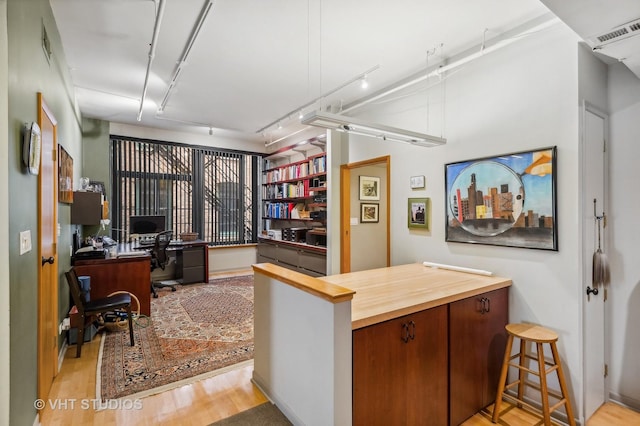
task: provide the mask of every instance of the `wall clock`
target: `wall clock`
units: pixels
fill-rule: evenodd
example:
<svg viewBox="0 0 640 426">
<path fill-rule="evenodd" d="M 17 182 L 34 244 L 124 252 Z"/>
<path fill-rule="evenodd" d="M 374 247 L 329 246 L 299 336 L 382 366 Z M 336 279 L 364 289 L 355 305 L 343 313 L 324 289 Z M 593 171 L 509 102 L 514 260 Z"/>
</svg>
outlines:
<svg viewBox="0 0 640 426">
<path fill-rule="evenodd" d="M 23 153 L 23 159 L 24 163 L 27 168 L 28 173 L 35 175 L 39 174 L 41 143 L 41 130 L 36 122 L 32 122 L 30 123 L 25 123 L 24 128 Z"/>
</svg>

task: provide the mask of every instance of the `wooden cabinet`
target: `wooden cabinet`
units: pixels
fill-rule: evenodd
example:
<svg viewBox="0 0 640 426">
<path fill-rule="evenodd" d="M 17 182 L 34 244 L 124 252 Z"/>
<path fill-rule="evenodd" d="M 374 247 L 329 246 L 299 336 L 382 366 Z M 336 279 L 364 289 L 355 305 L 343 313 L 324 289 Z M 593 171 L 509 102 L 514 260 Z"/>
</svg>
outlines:
<svg viewBox="0 0 640 426">
<path fill-rule="evenodd" d="M 447 425 L 447 401 L 448 391 L 447 306 L 444 305 L 359 329 L 353 331 L 353 425 L 386 425 L 395 424 L 418 425 Z"/>
<path fill-rule="evenodd" d="M 326 251 L 320 248 L 308 247 L 303 245 L 287 242 L 275 240 L 267 240 L 261 239 L 258 244 L 257 253 L 257 259 L 258 263 L 273 263 L 283 267 L 313 276 L 322 276 L 326 275 Z"/>
<path fill-rule="evenodd" d="M 494 402 L 507 338 L 505 329 L 508 319 L 508 287 L 454 302 L 449 305 L 449 332 L 450 356 L 449 361 L 450 403 L 450 425 L 458 425 L 485 407 Z"/>
<path fill-rule="evenodd" d="M 103 217 L 103 205 L 102 194 L 98 192 L 82 192 L 78 191 L 73 193 L 73 202 L 70 208 L 70 224 L 93 225 L 99 225 L 100 221 Z"/>
<path fill-rule="evenodd" d="M 352 332 L 353 338 L 353 425 L 386 425 L 390 424 L 423 425 L 458 425 L 494 401 L 506 344 L 505 326 L 508 320 L 508 289 L 506 287 L 394 319 L 356 329 Z"/>
</svg>

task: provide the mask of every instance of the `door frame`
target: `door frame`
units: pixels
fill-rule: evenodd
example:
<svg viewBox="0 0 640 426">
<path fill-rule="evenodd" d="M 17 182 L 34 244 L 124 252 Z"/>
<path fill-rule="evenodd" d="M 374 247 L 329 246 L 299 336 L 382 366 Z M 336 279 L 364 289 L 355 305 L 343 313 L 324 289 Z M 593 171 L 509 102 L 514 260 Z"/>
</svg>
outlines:
<svg viewBox="0 0 640 426">
<path fill-rule="evenodd" d="M 43 120 L 48 119 L 53 127 L 51 152 L 44 152 L 44 131 L 42 131 L 43 147 L 41 151 L 41 159 L 49 154 L 53 163 L 50 176 L 45 176 L 41 161 L 38 176 L 38 197 L 37 201 L 38 209 L 37 215 L 38 225 L 38 255 L 37 260 L 38 264 L 37 339 L 38 350 L 37 359 L 37 394 L 39 399 L 47 400 L 53 378 L 58 374 L 58 331 L 57 326 L 58 322 L 58 266 L 57 237 L 58 193 L 57 170 L 57 121 L 53 113 L 44 100 L 42 93 L 38 92 L 37 97 L 38 112 L 37 116 L 39 126 L 43 130 Z M 54 260 L 53 264 L 47 265 L 47 269 L 53 269 L 50 282 L 51 290 L 51 297 L 42 297 L 45 280 L 41 260 L 44 256 L 43 245 L 43 226 L 44 220 L 41 202 L 42 198 L 42 182 L 47 179 L 52 179 L 52 215 L 50 224 L 52 245 L 51 249 Z M 44 314 L 48 310 L 52 313 L 53 329 L 47 329 L 47 319 Z M 52 371 L 53 377 L 44 376 L 47 371 Z M 46 348 L 52 348 L 52 353 L 47 353 Z M 54 339 L 50 343 L 48 339 Z"/>
<path fill-rule="evenodd" d="M 350 196 L 351 192 L 351 188 L 350 183 L 352 170 L 373 165 L 384 164 L 386 167 L 386 197 L 388 205 L 386 211 L 386 217 L 387 221 L 386 232 L 387 236 L 386 259 L 386 266 L 390 266 L 391 253 L 390 252 L 390 240 L 391 236 L 390 231 L 390 203 L 391 172 L 390 169 L 390 155 L 360 161 L 341 165 L 340 203 L 341 208 L 340 221 L 340 273 L 346 273 L 351 271 L 351 200 Z"/>
<path fill-rule="evenodd" d="M 608 355 L 605 342 L 606 324 L 606 310 L 607 288 L 600 288 L 599 296 L 586 296 L 586 286 L 591 284 L 591 263 L 586 253 L 582 249 L 582 278 L 580 284 L 580 291 L 582 306 L 582 351 L 583 369 L 582 373 L 583 383 L 581 420 L 586 422 L 596 409 L 588 404 L 588 389 L 594 388 L 591 378 L 594 374 L 590 368 L 593 363 L 586 359 L 587 354 L 601 356 L 602 368 L 598 370 L 602 375 L 602 381 L 599 385 L 602 389 L 602 404 L 608 400 L 606 392 L 607 387 L 606 366 Z M 592 172 L 592 168 L 587 163 L 586 153 L 587 147 L 587 114 L 592 114 L 603 120 L 602 190 L 602 200 L 598 200 L 596 215 L 608 211 L 608 158 L 607 149 L 609 129 L 609 119 L 608 114 L 586 101 L 583 101 L 581 106 L 580 141 L 580 161 L 582 178 L 580 180 L 580 205 L 587 211 L 581 213 L 582 246 L 591 240 L 587 236 L 594 231 L 594 219 L 586 219 L 593 214 L 593 202 L 591 198 L 586 199 L 587 192 L 592 193 L 586 186 L 586 180 L 584 176 Z M 602 329 L 594 330 L 589 328 L 587 316 L 592 317 L 593 313 L 589 313 L 587 303 L 603 303 L 602 310 L 595 313 L 602 316 Z M 606 219 L 601 223 L 602 241 L 606 253 L 607 241 L 605 229 Z M 595 335 L 601 332 L 601 336 Z"/>
</svg>

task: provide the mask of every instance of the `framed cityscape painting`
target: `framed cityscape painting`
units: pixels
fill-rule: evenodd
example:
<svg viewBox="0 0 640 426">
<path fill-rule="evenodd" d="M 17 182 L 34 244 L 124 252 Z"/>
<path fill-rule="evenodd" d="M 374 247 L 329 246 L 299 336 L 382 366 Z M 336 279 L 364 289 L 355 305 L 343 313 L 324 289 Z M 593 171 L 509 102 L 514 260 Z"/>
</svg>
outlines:
<svg viewBox="0 0 640 426">
<path fill-rule="evenodd" d="M 446 206 L 446 241 L 538 249 L 558 251 L 557 239 L 556 182 L 557 167 L 556 146 L 536 150 L 520 152 L 452 163 L 445 165 Z"/>
</svg>

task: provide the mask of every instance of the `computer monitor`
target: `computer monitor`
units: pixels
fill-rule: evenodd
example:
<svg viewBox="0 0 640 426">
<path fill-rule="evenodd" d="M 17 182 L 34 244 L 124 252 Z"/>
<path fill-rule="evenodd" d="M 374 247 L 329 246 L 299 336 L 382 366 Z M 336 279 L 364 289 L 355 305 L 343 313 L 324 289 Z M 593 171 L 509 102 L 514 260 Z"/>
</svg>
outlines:
<svg viewBox="0 0 640 426">
<path fill-rule="evenodd" d="M 166 222 L 165 216 L 161 215 L 138 215 L 130 217 L 129 228 L 129 234 L 155 234 L 165 230 Z"/>
</svg>

